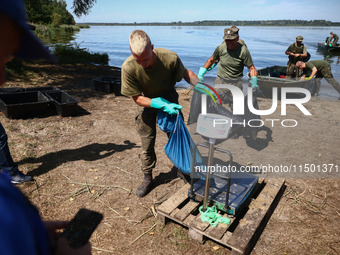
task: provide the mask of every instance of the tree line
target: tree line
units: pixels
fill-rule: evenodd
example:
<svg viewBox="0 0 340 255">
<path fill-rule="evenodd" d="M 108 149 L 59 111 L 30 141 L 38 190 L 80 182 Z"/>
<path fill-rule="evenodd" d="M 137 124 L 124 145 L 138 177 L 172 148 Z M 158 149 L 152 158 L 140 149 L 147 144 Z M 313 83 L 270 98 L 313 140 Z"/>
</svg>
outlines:
<svg viewBox="0 0 340 255">
<path fill-rule="evenodd" d="M 50 25 L 58 26 L 62 24 L 70 25 L 74 25 L 75 21 L 71 13 L 66 9 L 67 5 L 64 0 L 25 0 L 25 5 L 28 17 L 28 21 L 31 23 Z M 73 0 L 73 4 L 72 8 L 74 13 L 77 17 L 88 14 L 93 6 L 97 0 Z"/>
<path fill-rule="evenodd" d="M 143 26 L 229 26 L 233 25 L 240 26 L 340 26 L 340 22 L 333 22 L 325 20 L 309 20 L 311 21 L 303 20 L 257 20 L 245 21 L 239 20 L 235 21 L 229 20 L 203 20 L 205 21 L 184 22 L 180 21 L 176 22 L 153 22 L 139 23 L 135 22 L 129 23 L 85 23 L 91 25 L 116 25 L 123 26 L 121 25 L 134 26 L 138 25 Z"/>
<path fill-rule="evenodd" d="M 73 25 L 76 23 L 72 15 L 66 8 L 67 4 L 64 0 L 26 0 L 25 5 L 28 17 L 28 21 L 31 23 L 48 25 L 51 24 L 55 26 L 58 26 L 62 24 Z"/>
</svg>

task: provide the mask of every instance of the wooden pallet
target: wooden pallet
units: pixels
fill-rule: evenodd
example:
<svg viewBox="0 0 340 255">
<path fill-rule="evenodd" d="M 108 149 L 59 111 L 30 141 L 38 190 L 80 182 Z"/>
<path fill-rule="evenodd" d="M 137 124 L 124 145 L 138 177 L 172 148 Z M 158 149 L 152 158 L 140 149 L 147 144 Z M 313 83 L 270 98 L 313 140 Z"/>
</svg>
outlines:
<svg viewBox="0 0 340 255">
<path fill-rule="evenodd" d="M 232 250 L 232 255 L 249 254 L 252 249 L 255 245 L 262 231 L 276 207 L 283 193 L 285 185 L 284 179 L 266 179 L 261 181 L 258 186 L 263 189 L 258 194 L 254 193 L 253 198 L 249 205 L 244 208 L 239 217 L 231 218 L 231 225 L 220 224 L 213 229 L 207 222 L 202 222 L 198 210 L 201 203 L 193 201 L 188 198 L 188 192 L 190 185 L 186 184 L 172 196 L 161 204 L 157 209 L 157 217 L 160 222 L 165 225 L 168 221 L 174 221 L 189 229 L 188 236 L 202 244 L 208 238 Z M 225 217 L 228 216 L 222 212 L 219 212 Z"/>
</svg>

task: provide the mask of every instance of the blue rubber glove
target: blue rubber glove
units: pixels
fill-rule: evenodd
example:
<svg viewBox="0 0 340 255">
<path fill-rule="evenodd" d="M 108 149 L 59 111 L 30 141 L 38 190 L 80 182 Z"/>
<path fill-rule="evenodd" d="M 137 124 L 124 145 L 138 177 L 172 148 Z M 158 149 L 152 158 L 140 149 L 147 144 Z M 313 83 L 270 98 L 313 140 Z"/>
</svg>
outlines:
<svg viewBox="0 0 340 255">
<path fill-rule="evenodd" d="M 207 71 L 211 71 L 218 63 L 219 62 L 215 62 L 211 67 L 207 69 Z"/>
<path fill-rule="evenodd" d="M 203 78 L 205 74 L 207 71 L 207 69 L 203 67 L 200 67 L 198 75 L 198 77 L 201 83 L 202 82 L 204 81 L 204 78 Z"/>
<path fill-rule="evenodd" d="M 329 44 L 329 47 L 332 47 L 332 44 Z"/>
<path fill-rule="evenodd" d="M 257 78 L 258 77 L 254 76 L 252 77 L 251 78 L 250 83 L 252 88 L 258 88 L 259 86 L 257 84 Z"/>
<path fill-rule="evenodd" d="M 151 99 L 151 104 L 149 105 L 153 108 L 160 109 L 167 113 L 171 115 L 172 114 L 178 114 L 178 110 L 182 109 L 182 106 L 174 103 L 172 103 L 161 97 L 159 97 Z"/>
</svg>

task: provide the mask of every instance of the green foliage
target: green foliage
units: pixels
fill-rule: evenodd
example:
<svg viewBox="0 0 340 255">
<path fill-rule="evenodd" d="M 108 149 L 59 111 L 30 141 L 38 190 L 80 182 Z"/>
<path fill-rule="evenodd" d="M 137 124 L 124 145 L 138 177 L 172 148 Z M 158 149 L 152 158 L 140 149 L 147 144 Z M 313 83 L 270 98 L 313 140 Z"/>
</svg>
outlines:
<svg viewBox="0 0 340 255">
<path fill-rule="evenodd" d="M 62 25 L 58 26 L 48 25 L 36 25 L 36 27 L 35 31 L 34 31 L 41 41 L 46 44 L 67 43 L 74 39 L 74 33 L 80 31 L 80 27 L 77 25 Z"/>
<path fill-rule="evenodd" d="M 78 17 L 89 14 L 90 10 L 96 2 L 96 0 L 74 0 L 73 3 L 73 8 L 72 6 L 75 15 Z"/>
<path fill-rule="evenodd" d="M 59 27 L 62 23 L 62 17 L 61 15 L 57 13 L 53 13 L 52 16 L 52 26 L 55 27 Z"/>
<path fill-rule="evenodd" d="M 75 23 L 74 19 L 72 15 L 66 8 L 67 4 L 64 0 L 26 0 L 25 3 L 26 9 L 28 16 L 28 21 L 32 23 L 43 24 L 53 24 L 53 26 L 58 26 L 64 24 L 74 25 Z"/>
<path fill-rule="evenodd" d="M 88 50 L 84 48 L 80 48 L 80 44 L 68 45 L 63 45 L 57 44 L 59 45 L 55 45 L 54 51 L 54 55 L 56 56 L 60 63 L 68 64 L 83 63 L 90 63 L 90 62 L 98 64 L 103 64 L 107 65 L 109 60 L 108 54 L 106 53 L 100 54 L 102 53 L 92 53 L 88 52 Z"/>
</svg>

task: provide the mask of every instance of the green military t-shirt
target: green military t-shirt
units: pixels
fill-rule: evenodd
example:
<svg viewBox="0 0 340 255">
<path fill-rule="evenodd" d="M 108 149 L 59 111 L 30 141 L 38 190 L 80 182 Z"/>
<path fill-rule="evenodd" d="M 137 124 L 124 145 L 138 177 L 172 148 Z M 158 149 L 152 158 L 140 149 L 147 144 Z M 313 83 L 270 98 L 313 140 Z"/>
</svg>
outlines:
<svg viewBox="0 0 340 255">
<path fill-rule="evenodd" d="M 157 61 L 154 67 L 149 70 L 144 68 L 136 62 L 132 55 L 122 64 L 121 83 L 122 84 L 121 93 L 126 96 L 131 96 L 142 95 L 151 98 L 162 97 L 172 102 L 176 102 L 178 98 L 178 95 L 175 89 L 175 83 L 181 81 L 184 76 L 186 69 L 176 53 L 166 49 L 160 48 L 153 49 L 157 56 Z"/>
<path fill-rule="evenodd" d="M 312 70 L 315 66 L 319 72 L 320 71 L 324 69 L 324 68 L 328 68 L 330 66 L 328 62 L 321 60 L 312 60 L 314 61 L 310 61 L 305 63 L 306 67 L 305 69 L 304 67 L 304 72 L 307 71 Z"/>
<path fill-rule="evenodd" d="M 214 60 L 219 60 L 219 65 L 217 73 L 217 76 L 226 79 L 235 78 L 239 78 L 243 77 L 243 72 L 244 66 L 249 67 L 253 65 L 253 62 L 249 51 L 246 46 L 239 43 L 237 49 L 233 50 L 228 50 L 226 43 L 223 43 L 217 47 L 214 52 L 212 56 Z"/>
</svg>

